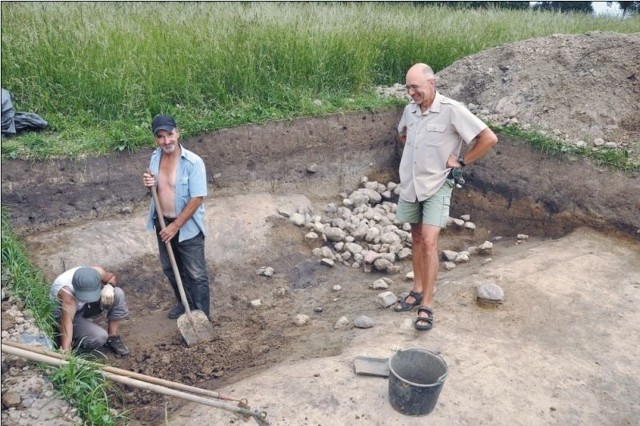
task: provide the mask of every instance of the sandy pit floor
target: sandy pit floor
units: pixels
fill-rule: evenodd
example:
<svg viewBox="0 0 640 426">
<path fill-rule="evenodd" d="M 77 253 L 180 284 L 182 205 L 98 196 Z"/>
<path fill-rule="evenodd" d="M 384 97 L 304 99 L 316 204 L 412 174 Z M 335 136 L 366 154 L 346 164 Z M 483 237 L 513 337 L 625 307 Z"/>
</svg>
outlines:
<svg viewBox="0 0 640 426">
<path fill-rule="evenodd" d="M 210 237 L 207 241 L 207 257 L 215 274 L 213 320 L 219 340 L 194 347 L 185 347 L 174 320 L 166 319 L 165 312 L 171 305 L 167 285 L 158 268 L 154 235 L 144 232 L 144 211 L 120 219 L 87 223 L 29 237 L 36 263 L 52 273 L 73 259 L 80 263 L 99 257 L 127 279 L 122 283 L 129 298 L 131 318 L 122 324 L 122 333 L 133 355 L 119 359 L 110 354 L 109 363 L 127 369 L 214 390 L 234 397 L 247 399 L 251 408 L 265 410 L 272 425 L 416 425 L 428 420 L 430 424 L 574 424 L 633 425 L 640 416 L 637 345 L 640 341 L 640 248 L 636 242 L 608 236 L 584 227 L 558 239 L 532 238 L 520 244 L 512 234 L 495 241 L 492 263 L 477 257 L 451 271 L 440 272 L 435 301 L 435 328 L 428 332 L 416 332 L 411 325 L 416 312 L 396 313 L 377 304 L 377 292 L 368 285 L 382 275 L 340 266 L 320 267 L 303 240 L 303 231 L 277 215 L 278 206 L 313 206 L 313 202 L 301 195 L 252 194 L 211 199 L 207 205 Z M 354 374 L 355 356 L 388 357 L 406 348 L 423 348 L 440 353 L 448 365 L 448 376 L 434 411 L 426 417 L 409 417 L 395 411 L 388 402 L 387 379 Z M 226 411 L 122 387 L 133 424 L 161 424 L 168 415 L 170 425 L 191 425 L 206 417 L 208 424 L 239 424 L 243 421 Z M 476 285 L 493 281 L 505 290 L 505 304 L 497 308 L 480 308 L 476 303 Z M 365 314 L 377 322 L 372 329 L 347 328 L 334 331 L 333 325 L 343 314 L 351 321 Z M 439 249 L 456 248 L 462 239 L 472 242 L 477 237 L 448 232 L 443 235 Z M 404 274 L 412 269 L 407 260 L 401 273 L 392 277 L 391 291 L 398 294 L 410 288 Z M 277 273 L 271 278 L 256 276 L 257 267 L 273 266 Z M 302 312 L 312 319 L 303 327 L 293 325 L 293 317 Z M 484 240 L 483 224 L 478 224 L 478 244 Z M 261 307 L 250 307 L 250 300 L 261 299 Z M 337 292 L 331 289 L 337 284 L 343 288 Z"/>
<path fill-rule="evenodd" d="M 564 424 L 634 425 L 640 417 L 639 378 L 640 361 L 636 355 L 640 336 L 637 325 L 640 320 L 640 252 L 638 248 L 581 228 L 572 234 L 554 241 L 533 241 L 517 246 L 507 243 L 500 245 L 493 262 L 485 266 L 472 264 L 441 275 L 435 304 L 435 329 L 425 333 L 415 331 L 412 326 L 413 315 L 381 309 L 375 311 L 376 326 L 368 330 L 358 330 L 339 355 L 282 364 L 219 390 L 223 393 L 247 397 L 252 405 L 264 409 L 273 425 L 415 425 L 427 423 L 434 425 L 507 424 L 511 425 Z M 388 402 L 388 381 L 383 378 L 355 375 L 353 363 L 356 356 L 389 357 L 399 349 L 424 348 L 441 354 L 450 368 L 435 410 L 426 418 L 412 418 L 396 412 Z M 199 418 L 208 418 L 212 424 L 231 424 L 234 417 L 215 409 L 189 404 L 172 417 L 171 425 L 189 425 Z M 482 309 L 476 305 L 474 286 L 485 281 L 498 282 L 507 294 L 505 304 L 497 309 Z M 322 337 L 309 335 L 309 340 Z"/>
</svg>

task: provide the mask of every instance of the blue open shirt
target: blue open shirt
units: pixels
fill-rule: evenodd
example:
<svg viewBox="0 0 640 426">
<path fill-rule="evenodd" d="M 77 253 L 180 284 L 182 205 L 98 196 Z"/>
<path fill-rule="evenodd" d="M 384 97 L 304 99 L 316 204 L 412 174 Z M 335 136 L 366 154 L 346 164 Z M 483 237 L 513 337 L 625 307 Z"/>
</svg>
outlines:
<svg viewBox="0 0 640 426">
<path fill-rule="evenodd" d="M 207 193 L 207 185 L 205 164 L 199 156 L 180 145 L 181 149 L 181 157 L 176 170 L 175 197 L 175 211 L 180 214 L 190 199 L 198 197 L 206 197 Z M 200 231 L 206 236 L 204 225 L 204 218 L 205 208 L 203 202 L 193 215 L 180 229 L 179 234 L 178 243 L 195 237 Z M 152 154 L 149 167 L 154 176 L 158 175 L 160 161 L 162 154 L 162 148 L 157 148 Z M 150 231 L 154 231 L 155 204 L 152 199 L 150 206 L 146 227 Z"/>
</svg>

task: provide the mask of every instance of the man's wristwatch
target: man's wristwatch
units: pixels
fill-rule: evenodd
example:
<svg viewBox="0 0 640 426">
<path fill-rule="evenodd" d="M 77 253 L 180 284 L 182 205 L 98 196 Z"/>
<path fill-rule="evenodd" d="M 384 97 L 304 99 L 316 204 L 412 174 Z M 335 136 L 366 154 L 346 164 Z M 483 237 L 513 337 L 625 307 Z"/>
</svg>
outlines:
<svg viewBox="0 0 640 426">
<path fill-rule="evenodd" d="M 463 167 L 467 166 L 466 165 L 465 161 L 464 163 L 464 158 L 463 156 L 459 156 L 457 160 L 461 165 Z"/>
</svg>

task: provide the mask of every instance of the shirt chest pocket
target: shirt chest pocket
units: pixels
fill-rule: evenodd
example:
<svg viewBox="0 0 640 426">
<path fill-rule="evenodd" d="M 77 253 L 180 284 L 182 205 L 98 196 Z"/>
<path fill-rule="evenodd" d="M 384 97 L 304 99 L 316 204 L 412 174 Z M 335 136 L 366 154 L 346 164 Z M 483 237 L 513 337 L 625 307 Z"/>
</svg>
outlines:
<svg viewBox="0 0 640 426">
<path fill-rule="evenodd" d="M 447 140 L 447 124 L 426 124 L 422 129 L 421 134 L 423 143 L 430 146 L 439 146 L 444 144 Z"/>
<path fill-rule="evenodd" d="M 444 133 L 446 129 L 446 124 L 427 124 L 424 129 L 428 132 Z"/>
<path fill-rule="evenodd" d="M 178 179 L 178 185 L 176 189 L 176 190 L 178 194 L 177 195 L 181 198 L 183 202 L 187 201 L 189 197 L 189 180 L 188 175 L 184 176 L 183 176 Z"/>
</svg>

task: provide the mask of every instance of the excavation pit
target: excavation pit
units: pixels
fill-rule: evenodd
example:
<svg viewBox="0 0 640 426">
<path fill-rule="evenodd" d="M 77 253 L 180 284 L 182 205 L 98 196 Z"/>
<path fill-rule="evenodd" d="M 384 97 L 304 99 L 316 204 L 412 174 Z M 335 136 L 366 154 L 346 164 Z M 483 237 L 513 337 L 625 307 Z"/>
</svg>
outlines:
<svg viewBox="0 0 640 426">
<path fill-rule="evenodd" d="M 637 175 L 616 172 L 579 157 L 556 157 L 533 150 L 526 142 L 503 135 L 494 150 L 467 170 L 467 184 L 453 194 L 451 217 L 469 214 L 477 227 L 472 231 L 450 227 L 441 234 L 440 250 L 462 250 L 489 240 L 495 244 L 491 262 L 479 255 L 449 271 L 441 267 L 434 306 L 435 328 L 424 335 L 412 328 L 415 313 L 398 314 L 380 307 L 372 282 L 387 275 L 392 281 L 390 290 L 398 294 L 411 288 L 404 275 L 411 270 L 410 259 L 398 263 L 401 273 L 389 275 L 341 265 L 325 267 L 311 253 L 317 245 L 304 239 L 308 230 L 294 225 L 279 211 L 303 209 L 322 215 L 328 203 L 340 205 L 343 195 L 359 187 L 362 178 L 383 183 L 397 181 L 398 151 L 395 129 L 402 110 L 361 112 L 244 126 L 185 141 L 185 146 L 202 156 L 207 166 L 210 194 L 207 200 L 207 259 L 212 277 L 212 317 L 217 336 L 214 342 L 187 348 L 174 321 L 165 317 L 174 302 L 160 268 L 155 237 L 144 230 L 149 196 L 140 182 L 152 149 L 79 160 L 2 161 L 2 201 L 13 227 L 25 241 L 34 262 L 50 281 L 64 269 L 80 264 L 100 264 L 119 274 L 132 315 L 120 328 L 132 354 L 122 359 L 110 354 L 107 362 L 117 367 L 246 398 L 252 408 L 264 407 L 273 425 L 332 424 L 408 424 L 405 418 L 386 405 L 386 381 L 354 375 L 353 362 L 356 356 L 387 357 L 399 349 L 418 347 L 442 353 L 450 369 L 446 386 L 429 421 L 446 425 L 453 417 L 464 423 L 504 421 L 515 424 L 557 423 L 630 424 L 640 417 L 637 346 L 640 317 L 639 183 Z M 127 410 L 133 425 L 190 424 L 207 419 L 210 425 L 239 423 L 231 414 L 120 385 L 112 396 L 113 408 Z M 505 303 L 498 309 L 482 310 L 475 303 L 475 286 L 491 280 L 505 290 Z M 584 67 L 601 52 L 614 56 L 615 48 L 590 49 L 599 37 L 586 35 Z M 371 329 L 353 328 L 353 319 L 364 314 L 376 321 Z M 631 47 L 624 58 L 634 65 L 638 50 Z M 552 99 L 575 99 L 555 87 Z M 272 277 L 256 274 L 265 265 L 275 269 Z M 310 318 L 302 327 L 292 321 L 300 313 Z M 519 53 L 517 46 L 510 45 L 510 55 L 495 55 L 501 60 Z M 346 328 L 334 327 L 343 315 L 351 322 Z M 619 46 L 633 46 L 637 35 Z M 628 78 L 619 84 L 638 85 Z M 637 94 L 637 85 L 624 92 Z M 476 75 L 459 81 L 478 81 Z M 609 58 L 599 64 L 618 63 Z"/>
</svg>

